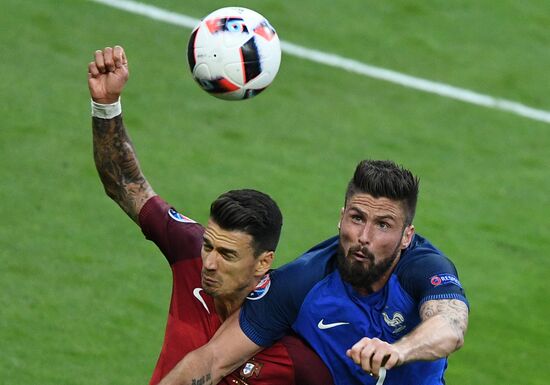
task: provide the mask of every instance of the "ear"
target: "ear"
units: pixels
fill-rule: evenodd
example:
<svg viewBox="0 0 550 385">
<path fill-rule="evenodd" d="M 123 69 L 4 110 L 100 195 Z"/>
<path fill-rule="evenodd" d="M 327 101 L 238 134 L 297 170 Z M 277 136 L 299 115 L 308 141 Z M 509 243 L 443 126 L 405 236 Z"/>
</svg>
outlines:
<svg viewBox="0 0 550 385">
<path fill-rule="evenodd" d="M 343 206 L 340 211 L 340 216 L 339 221 L 337 225 L 337 228 L 340 229 L 342 220 L 344 215 L 345 208 Z"/>
<path fill-rule="evenodd" d="M 258 276 L 262 276 L 264 275 L 271 269 L 274 258 L 274 251 L 266 251 L 261 254 L 257 259 L 256 264 L 255 275 Z"/>
<path fill-rule="evenodd" d="M 406 227 L 403 233 L 401 244 L 401 248 L 404 249 L 409 246 L 411 242 L 415 232 L 415 226 L 411 224 Z"/>
</svg>

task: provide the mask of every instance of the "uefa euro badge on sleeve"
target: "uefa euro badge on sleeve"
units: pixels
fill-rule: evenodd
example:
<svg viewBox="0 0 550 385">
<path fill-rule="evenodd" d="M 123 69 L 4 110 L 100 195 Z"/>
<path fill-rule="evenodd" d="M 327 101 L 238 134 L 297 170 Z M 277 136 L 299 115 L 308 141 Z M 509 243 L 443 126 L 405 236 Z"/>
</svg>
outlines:
<svg viewBox="0 0 550 385">
<path fill-rule="evenodd" d="M 197 222 L 183 215 L 172 208 L 171 207 L 168 211 L 169 216 L 174 220 L 179 222 L 186 223 L 195 223 Z"/>
<path fill-rule="evenodd" d="M 266 295 L 270 287 L 271 283 L 271 281 L 269 273 L 268 272 L 261 280 L 257 285 L 255 289 L 246 297 L 249 300 L 257 300 L 261 298 Z"/>
</svg>

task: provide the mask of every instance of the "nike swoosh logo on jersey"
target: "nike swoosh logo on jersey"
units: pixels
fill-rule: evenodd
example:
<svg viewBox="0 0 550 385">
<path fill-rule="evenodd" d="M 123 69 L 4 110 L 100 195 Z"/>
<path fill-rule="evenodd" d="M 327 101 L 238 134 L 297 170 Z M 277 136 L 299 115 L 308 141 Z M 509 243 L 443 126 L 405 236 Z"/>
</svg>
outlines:
<svg viewBox="0 0 550 385">
<path fill-rule="evenodd" d="M 193 295 L 198 299 L 210 315 L 210 312 L 206 304 L 206 303 L 200 294 L 200 291 L 204 290 L 201 288 L 195 288 L 193 291 Z"/>
<path fill-rule="evenodd" d="M 349 322 L 342 322 L 330 323 L 326 324 L 324 323 L 324 319 L 321 319 L 317 325 L 319 329 L 323 330 L 333 328 L 335 327 L 349 324 Z"/>
</svg>

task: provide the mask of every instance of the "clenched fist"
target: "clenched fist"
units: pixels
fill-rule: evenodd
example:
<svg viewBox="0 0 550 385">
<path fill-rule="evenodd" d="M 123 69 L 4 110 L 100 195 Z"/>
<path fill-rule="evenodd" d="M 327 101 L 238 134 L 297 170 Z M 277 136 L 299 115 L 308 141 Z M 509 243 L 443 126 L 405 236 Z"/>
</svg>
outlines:
<svg viewBox="0 0 550 385">
<path fill-rule="evenodd" d="M 128 62 L 124 50 L 120 45 L 113 48 L 109 46 L 102 50 L 95 51 L 95 60 L 89 63 L 88 68 L 88 84 L 91 96 L 95 102 L 105 104 L 115 103 L 119 98 L 122 91 L 129 77 Z"/>
</svg>

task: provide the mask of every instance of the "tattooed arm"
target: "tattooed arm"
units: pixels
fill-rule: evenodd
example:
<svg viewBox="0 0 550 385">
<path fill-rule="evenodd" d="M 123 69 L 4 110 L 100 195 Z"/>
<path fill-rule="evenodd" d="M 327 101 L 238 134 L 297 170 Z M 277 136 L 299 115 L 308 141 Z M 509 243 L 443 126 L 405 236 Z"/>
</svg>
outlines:
<svg viewBox="0 0 550 385">
<path fill-rule="evenodd" d="M 239 320 L 239 311 L 236 311 L 224 322 L 209 342 L 201 347 L 187 354 L 163 379 L 158 385 L 198 385 L 196 384 L 209 385 L 218 384 L 222 378 L 230 373 L 246 362 L 246 360 L 261 351 L 262 347 L 258 346 L 247 337 L 240 327 Z"/>
<path fill-rule="evenodd" d="M 466 304 L 460 300 L 452 299 L 447 300 L 433 300 L 425 302 L 420 309 L 420 314 L 422 321 L 417 328 L 397 342 L 395 346 L 401 351 L 403 363 L 420 360 L 435 360 L 449 355 L 463 346 L 465 333 L 467 328 L 468 320 L 468 309 Z"/>
<path fill-rule="evenodd" d="M 132 144 L 123 123 L 122 114 L 109 119 L 92 117 L 93 137 L 93 150 L 96 167 L 107 194 L 137 223 L 139 213 L 145 202 L 155 194 L 142 172 Z M 91 96 L 94 102 L 105 104 L 110 104 L 118 101 L 129 75 L 127 60 L 123 48 L 119 46 L 109 47 L 95 52 L 95 60 L 88 65 L 88 83 Z"/>
<path fill-rule="evenodd" d="M 140 210 L 148 199 L 155 195 L 151 187 L 141 171 L 134 149 L 123 124 L 122 116 L 120 115 L 112 119 L 92 118 L 93 134 L 94 160 L 101 180 L 107 194 L 137 223 Z"/>
<path fill-rule="evenodd" d="M 380 367 L 384 366 L 387 369 L 410 362 L 422 360 L 430 361 L 445 357 L 462 347 L 468 322 L 468 309 L 466 304 L 459 300 L 452 299 L 448 300 L 433 300 L 425 302 L 420 309 L 421 322 L 416 329 L 392 345 L 377 338 L 363 338 L 350 349 L 346 354 L 366 371 L 378 376 Z"/>
</svg>

